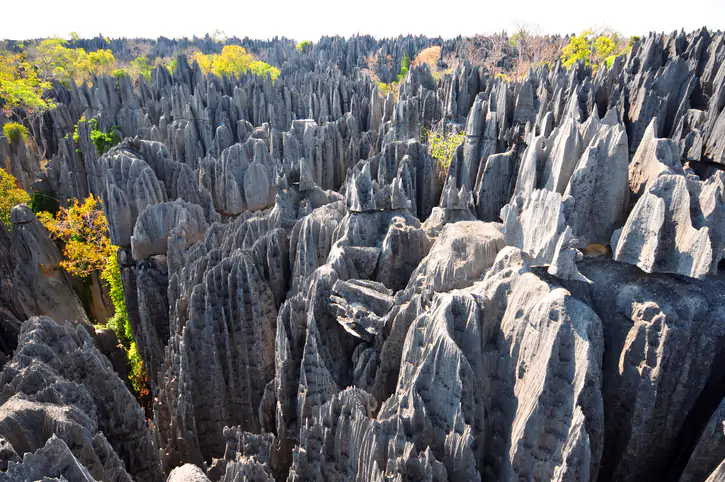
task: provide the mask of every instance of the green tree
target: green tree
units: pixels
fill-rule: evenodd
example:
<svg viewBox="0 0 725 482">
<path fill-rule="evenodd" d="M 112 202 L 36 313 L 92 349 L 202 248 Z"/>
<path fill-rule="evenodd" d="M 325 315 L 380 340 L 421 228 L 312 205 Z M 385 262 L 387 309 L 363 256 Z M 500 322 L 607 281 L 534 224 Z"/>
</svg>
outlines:
<svg viewBox="0 0 725 482">
<path fill-rule="evenodd" d="M 596 33 L 590 29 L 583 32 L 579 35 L 571 38 L 569 44 L 563 47 L 561 57 L 563 63 L 565 67 L 570 68 L 578 61 L 584 61 L 586 65 L 592 65 L 594 69 L 598 68 L 601 64 L 605 62 L 610 65 L 614 58 L 623 52 L 620 40 L 620 36 L 616 32 L 604 33 Z"/>
<path fill-rule="evenodd" d="M 136 75 L 142 75 L 149 81 L 151 77 L 151 73 L 153 66 L 149 59 L 145 57 L 139 56 L 134 59 L 131 63 L 131 71 Z"/>
<path fill-rule="evenodd" d="M 296 46 L 296 50 L 301 53 L 306 52 L 310 50 L 312 46 L 311 42 L 307 40 L 306 40 L 299 42 Z"/>
</svg>

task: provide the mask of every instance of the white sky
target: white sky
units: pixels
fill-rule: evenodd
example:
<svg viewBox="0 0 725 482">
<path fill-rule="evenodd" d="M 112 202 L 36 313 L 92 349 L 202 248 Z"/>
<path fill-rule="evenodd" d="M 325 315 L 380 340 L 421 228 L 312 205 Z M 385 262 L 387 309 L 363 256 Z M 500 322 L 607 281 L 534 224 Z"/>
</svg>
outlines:
<svg viewBox="0 0 725 482">
<path fill-rule="evenodd" d="M 99 33 L 109 37 L 165 37 L 201 36 L 218 28 L 230 36 L 268 38 L 278 35 L 299 40 L 316 40 L 322 35 L 370 34 L 379 37 L 410 33 L 449 37 L 506 30 L 513 31 L 517 23 L 528 25 L 540 33 L 577 33 L 589 27 L 610 27 L 626 35 L 641 35 L 653 30 L 668 32 L 682 28 L 689 32 L 704 25 L 713 30 L 725 30 L 725 0 L 515 0 L 505 1 L 463 0 L 453 1 L 407 0 L 367 1 L 323 0 L 319 1 L 301 0 L 174 1 L 128 0 L 98 2 L 98 0 L 76 0 L 66 3 L 55 0 L 36 0 L 30 3 L 14 0 L 1 0 L 4 20 L 0 29 L 0 38 L 19 39 L 55 36 L 68 37 L 69 32 L 76 31 L 82 37 L 92 37 Z"/>
</svg>

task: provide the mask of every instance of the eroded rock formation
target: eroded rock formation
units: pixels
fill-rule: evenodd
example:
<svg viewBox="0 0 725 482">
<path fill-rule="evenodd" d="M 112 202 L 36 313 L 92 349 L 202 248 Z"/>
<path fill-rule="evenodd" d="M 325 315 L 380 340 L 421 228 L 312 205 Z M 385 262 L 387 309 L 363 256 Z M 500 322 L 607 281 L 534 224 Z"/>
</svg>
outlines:
<svg viewBox="0 0 725 482">
<path fill-rule="evenodd" d="M 325 38 L 301 53 L 286 39 L 244 44 L 281 69 L 280 78 L 205 76 L 197 64 L 181 56 L 173 72 L 158 67 L 147 81 L 99 77 L 93 86 L 57 87 L 62 105 L 47 116 L 43 141 L 53 157 L 41 175 L 19 148 L 0 141 L 12 171 L 61 199 L 101 196 L 118 256 L 130 322 L 153 397 L 153 420 L 148 420 L 111 365 L 114 340 L 91 329 L 69 278 L 56 268 L 61 254 L 28 206 L 14 207 L 12 232 L 0 227 L 0 382 L 0 480 L 159 480 L 182 481 L 350 480 L 715 481 L 724 477 L 725 282 L 719 265 L 725 253 L 725 143 L 725 36 L 705 29 L 691 33 L 650 34 L 596 73 L 580 61 L 567 71 L 560 64 L 535 68 L 521 81 L 507 82 L 462 57 L 462 39 L 443 42 L 442 49 L 458 59 L 457 66 L 436 81 L 427 64 L 413 66 L 395 94 L 381 95 L 362 58 L 376 52 L 379 79 L 393 80 L 402 60 L 439 40 L 408 37 L 392 40 Z M 90 139 L 88 123 L 78 124 L 78 143 L 67 135 L 81 116 L 97 118 L 102 129 L 117 125 L 126 139 L 100 156 Z M 421 129 L 466 134 L 446 168 L 431 156 Z"/>
</svg>

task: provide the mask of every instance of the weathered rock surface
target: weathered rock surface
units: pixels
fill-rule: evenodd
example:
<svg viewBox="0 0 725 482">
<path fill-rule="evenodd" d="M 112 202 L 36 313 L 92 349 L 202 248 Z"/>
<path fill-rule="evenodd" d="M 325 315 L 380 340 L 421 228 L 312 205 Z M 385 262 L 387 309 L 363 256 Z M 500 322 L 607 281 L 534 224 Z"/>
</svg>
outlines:
<svg viewBox="0 0 725 482">
<path fill-rule="evenodd" d="M 29 206 L 22 204 L 13 208 L 11 215 L 13 226 L 10 239 L 14 256 L 14 265 L 13 282 L 17 287 L 17 296 L 25 316 L 41 315 L 50 316 L 58 322 L 71 321 L 89 321 L 79 297 L 74 292 L 71 278 L 60 266 L 62 256 L 46 229 L 35 216 Z"/>
<path fill-rule="evenodd" d="M 0 414 L 0 434 L 18 453 L 37 452 L 25 456 L 21 465 L 14 469 L 10 466 L 7 474 L 17 473 L 19 477 L 66 476 L 73 480 L 84 480 L 81 475 L 100 480 L 129 480 L 133 477 L 145 480 L 162 480 L 161 469 L 142 410 L 124 384 L 114 372 L 108 360 L 95 347 L 86 325 L 66 323 L 61 325 L 46 317 L 34 317 L 23 324 L 13 360 L 5 366 L 0 376 L 2 383 Z"/>
<path fill-rule="evenodd" d="M 327 37 L 298 51 L 290 39 L 233 40 L 280 69 L 280 77 L 205 75 L 197 63 L 180 56 L 175 69 L 155 68 L 150 79 L 100 76 L 92 84 L 53 87 L 59 105 L 37 125 L 50 161 L 41 172 L 33 153 L 0 138 L 0 153 L 22 185 L 66 201 L 92 194 L 101 198 L 118 255 L 131 330 L 148 375 L 154 420 L 150 422 L 115 373 L 124 374 L 116 340 L 109 332 L 92 335 L 72 280 L 57 269 L 60 253 L 28 206 L 14 208 L 12 231 L 0 231 L 0 480 L 162 480 L 234 481 L 249 480 L 520 480 L 549 481 L 722 480 L 724 471 L 723 402 L 725 395 L 725 300 L 720 266 L 725 250 L 725 142 L 725 34 L 703 29 L 691 33 L 651 34 L 633 42 L 629 53 L 594 71 L 583 62 L 536 67 L 521 81 L 507 82 L 484 69 L 478 60 L 491 60 L 478 39 Z M 436 77 L 427 63 L 412 65 L 396 92 L 383 95 L 373 78 L 394 82 L 404 60 L 433 45 L 441 47 Z M 446 168 L 431 156 L 424 132 L 466 133 Z M 97 119 L 101 131 L 117 126 L 125 140 L 100 155 L 81 116 Z M 181 49 L 178 42 L 160 38 L 153 48 L 166 55 Z M 189 40 L 202 52 L 219 52 L 212 39 Z M 123 40 L 111 41 L 120 59 L 130 55 Z M 79 43 L 90 50 L 107 47 L 104 39 L 97 43 Z"/>
</svg>

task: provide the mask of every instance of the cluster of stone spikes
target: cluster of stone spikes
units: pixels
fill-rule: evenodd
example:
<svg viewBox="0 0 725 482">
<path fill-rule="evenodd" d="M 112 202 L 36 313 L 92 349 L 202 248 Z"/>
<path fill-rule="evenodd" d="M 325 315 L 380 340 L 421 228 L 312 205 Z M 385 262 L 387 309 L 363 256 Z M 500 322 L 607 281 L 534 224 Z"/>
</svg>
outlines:
<svg viewBox="0 0 725 482">
<path fill-rule="evenodd" d="M 460 61 L 437 81 L 427 64 L 413 66 L 395 94 L 381 95 L 364 59 L 374 54 L 395 64 L 440 41 L 419 36 L 377 40 L 370 37 L 326 38 L 300 53 L 289 40 L 245 41 L 245 47 L 281 69 L 279 78 L 203 74 L 198 64 L 180 56 L 176 69 L 155 68 L 149 80 L 99 76 L 92 85 L 56 86 L 59 106 L 44 117 L 41 132 L 50 161 L 44 169 L 23 145 L 0 136 L 0 154 L 21 184 L 62 200 L 100 197 L 118 257 L 131 330 L 148 377 L 151 405 L 145 413 L 129 391 L 124 354 L 112 332 L 91 327 L 104 306 L 83 306 L 74 280 L 57 267 L 63 255 L 28 205 L 13 207 L 10 226 L 0 228 L 0 480 L 249 481 L 285 480 L 436 481 L 717 481 L 725 478 L 725 277 L 720 269 L 725 245 L 725 33 L 704 30 L 646 35 L 629 52 L 595 71 L 583 63 L 542 65 L 511 82 L 462 57 L 462 38 L 442 42 L 442 51 Z M 124 140 L 101 155 L 91 141 L 88 123 L 79 123 L 77 142 L 70 134 L 81 117 L 96 119 L 102 131 L 117 125 Z M 432 156 L 423 131 L 465 135 L 446 165 Z M 383 82 L 395 81 L 396 70 L 382 61 L 373 67 Z"/>
</svg>

